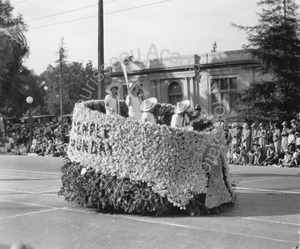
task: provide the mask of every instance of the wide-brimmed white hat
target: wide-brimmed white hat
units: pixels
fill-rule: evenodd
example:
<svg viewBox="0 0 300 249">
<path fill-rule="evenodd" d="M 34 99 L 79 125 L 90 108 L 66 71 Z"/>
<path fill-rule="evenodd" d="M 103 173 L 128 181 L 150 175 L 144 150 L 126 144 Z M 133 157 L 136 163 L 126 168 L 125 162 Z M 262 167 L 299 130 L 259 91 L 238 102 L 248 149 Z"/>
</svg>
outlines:
<svg viewBox="0 0 300 249">
<path fill-rule="evenodd" d="M 110 84 L 106 87 L 106 91 L 107 93 L 111 93 L 111 89 L 114 87 L 115 87 L 119 90 L 118 91 L 122 88 L 122 84 L 117 82 L 115 82 Z"/>
<path fill-rule="evenodd" d="M 156 106 L 157 102 L 157 98 L 151 97 L 153 98 L 149 98 L 143 101 L 140 106 L 140 110 L 143 112 L 150 111 Z"/>
<path fill-rule="evenodd" d="M 140 85 L 140 81 L 138 80 L 134 82 L 129 82 L 129 92 L 131 93 L 135 87 L 135 86 Z"/>
<path fill-rule="evenodd" d="M 299 158 L 300 154 L 298 152 L 294 152 L 293 155 L 294 160 L 295 159 Z"/>
<path fill-rule="evenodd" d="M 189 100 L 185 100 L 181 102 L 178 102 L 175 109 L 175 111 L 174 109 L 175 114 L 179 114 L 182 113 L 189 108 L 190 104 L 190 101 Z"/>
</svg>

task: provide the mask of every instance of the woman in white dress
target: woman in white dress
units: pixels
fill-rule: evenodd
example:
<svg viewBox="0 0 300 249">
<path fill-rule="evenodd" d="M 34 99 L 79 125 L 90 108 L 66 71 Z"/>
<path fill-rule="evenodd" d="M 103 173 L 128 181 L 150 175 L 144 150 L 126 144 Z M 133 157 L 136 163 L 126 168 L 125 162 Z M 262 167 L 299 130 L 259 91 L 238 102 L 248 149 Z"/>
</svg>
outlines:
<svg viewBox="0 0 300 249">
<path fill-rule="evenodd" d="M 138 82 L 130 83 L 129 88 L 129 93 L 127 97 L 126 98 L 126 103 L 129 109 L 128 115 L 130 120 L 135 120 L 139 121 L 141 120 L 141 116 L 142 114 L 140 110 L 140 106 L 142 102 L 142 100 L 139 94 L 140 92 L 139 80 Z"/>
<path fill-rule="evenodd" d="M 181 102 L 178 102 L 174 111 L 175 114 L 172 117 L 170 126 L 176 128 L 184 128 L 188 130 L 192 130 L 192 126 L 188 126 L 190 122 L 189 118 L 187 117 L 186 112 L 190 105 L 190 101 L 189 100 L 185 100 Z"/>
<path fill-rule="evenodd" d="M 109 85 L 108 85 L 106 89 L 106 92 L 110 94 L 106 95 L 105 100 L 104 98 L 105 104 L 106 114 L 109 115 L 117 116 L 120 115 L 120 105 L 118 93 L 122 86 L 120 83 L 113 83 Z"/>
<path fill-rule="evenodd" d="M 250 134 L 251 135 L 249 127 L 250 126 L 246 123 L 245 122 L 243 126 L 242 137 L 242 146 L 246 147 L 244 148 L 247 154 L 250 149 L 250 142 L 251 138 Z"/>
<path fill-rule="evenodd" d="M 259 127 L 259 128 L 257 136 L 259 139 L 258 138 L 258 143 L 260 146 L 265 156 L 266 152 L 267 138 L 267 132 L 262 122 L 261 124 L 260 122 Z"/>
<path fill-rule="evenodd" d="M 157 103 L 157 99 L 153 97 L 154 98 L 149 98 L 143 101 L 140 106 L 140 110 L 142 111 L 141 121 L 144 122 L 142 123 L 149 122 L 153 124 L 156 124 L 156 120 L 155 117 L 151 111 L 153 110 Z"/>
<path fill-rule="evenodd" d="M 288 138 L 289 132 L 288 134 L 289 127 L 288 129 L 288 124 L 285 120 L 282 124 L 283 128 L 282 127 L 281 138 L 281 151 L 284 152 L 288 149 Z"/>
</svg>

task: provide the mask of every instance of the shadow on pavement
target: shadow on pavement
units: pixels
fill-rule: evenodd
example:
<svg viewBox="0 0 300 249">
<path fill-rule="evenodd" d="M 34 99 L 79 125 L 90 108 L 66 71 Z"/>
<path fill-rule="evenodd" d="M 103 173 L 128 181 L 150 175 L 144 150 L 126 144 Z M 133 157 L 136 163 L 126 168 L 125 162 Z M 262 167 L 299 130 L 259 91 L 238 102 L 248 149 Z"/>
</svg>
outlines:
<svg viewBox="0 0 300 249">
<path fill-rule="evenodd" d="M 237 193 L 237 203 L 231 208 L 227 209 L 222 213 L 218 215 L 223 216 L 228 216 L 235 217 L 240 216 L 244 217 L 259 216 L 273 216 L 292 215 L 296 215 L 300 214 L 299 206 L 300 204 L 300 195 L 298 194 L 277 193 L 271 192 L 263 192 L 261 193 Z"/>
</svg>

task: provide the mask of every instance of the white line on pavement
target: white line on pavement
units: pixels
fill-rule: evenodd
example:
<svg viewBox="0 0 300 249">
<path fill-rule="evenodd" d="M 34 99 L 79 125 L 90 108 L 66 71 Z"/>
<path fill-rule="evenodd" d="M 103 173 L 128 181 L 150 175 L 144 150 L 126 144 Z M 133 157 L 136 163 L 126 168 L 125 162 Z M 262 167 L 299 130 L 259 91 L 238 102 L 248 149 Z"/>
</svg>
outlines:
<svg viewBox="0 0 300 249">
<path fill-rule="evenodd" d="M 279 224 L 285 225 L 300 226 L 300 224 L 294 223 L 285 222 L 281 221 L 276 221 L 264 219 L 257 218 L 247 217 L 242 217 L 242 219 L 251 220 L 258 221 L 267 222 Z"/>
<path fill-rule="evenodd" d="M 37 177 L 22 176 L 8 175 L 1 175 L 1 177 L 4 177 L 17 178 L 32 179 L 37 179 Z"/>
<path fill-rule="evenodd" d="M 58 193 L 60 190 L 61 189 L 55 189 L 51 190 L 48 190 L 40 192 L 36 192 L 39 194 L 44 194 L 54 192 Z"/>
<path fill-rule="evenodd" d="M 242 187 L 234 187 L 237 189 L 249 190 L 253 190 L 265 192 L 270 192 L 281 193 L 296 194 L 300 194 L 300 192 L 290 191 L 283 191 L 279 190 L 265 189 L 252 188 Z"/>
<path fill-rule="evenodd" d="M 5 199 L 0 199 L 0 202 L 6 202 L 18 204 L 23 205 L 33 206 L 42 207 L 53 209 L 65 211 L 70 211 L 82 213 L 98 213 L 94 210 L 96 209 L 87 209 L 89 208 L 81 209 L 76 209 L 72 207 L 60 207 L 62 208 L 56 207 L 45 205 L 34 203 L 20 202 L 7 200 Z"/>
<path fill-rule="evenodd" d="M 60 177 L 59 179 L 55 178 L 40 178 L 27 176 L 23 176 L 9 175 L 1 175 L 1 177 L 6 177 L 15 178 L 28 179 L 43 180 L 59 181 L 61 181 Z"/>
<path fill-rule="evenodd" d="M 0 202 L 7 202 L 16 204 L 25 205 L 40 207 L 55 209 L 57 209 L 57 207 L 56 207 L 45 205 L 40 204 L 32 203 L 21 202 L 8 200 L 4 199 L 0 199 Z"/>
<path fill-rule="evenodd" d="M 98 213 L 94 210 L 96 209 L 87 209 L 89 208 L 82 209 L 78 209 L 71 207 L 61 207 L 61 208 L 45 205 L 34 203 L 20 202 L 7 200 L 5 199 L 0 199 L 0 202 L 6 202 L 18 204 L 23 205 L 33 206 L 42 207 L 58 210 L 66 211 L 70 211 L 74 212 L 90 214 L 91 213 L 96 214 L 94 213 Z"/>
<path fill-rule="evenodd" d="M 0 220 L 2 220 L 14 218 L 24 216 L 37 214 L 46 212 L 59 210 L 61 208 L 52 208 L 54 209 L 50 209 L 38 211 L 32 212 L 21 214 L 11 216 L 0 218 Z"/>
<path fill-rule="evenodd" d="M 287 177 L 273 177 L 271 178 L 257 179 L 256 180 L 244 181 L 238 182 L 241 183 L 247 183 L 261 181 L 271 180 L 285 178 Z"/>
<path fill-rule="evenodd" d="M 42 195 L 50 196 L 61 197 L 56 194 L 49 194 L 42 192 L 34 192 L 30 191 L 18 190 L 6 189 L 0 188 L 0 191 L 5 191 L 14 192 L 25 193 L 29 194 L 33 194 L 37 195 L 35 194 Z"/>
<path fill-rule="evenodd" d="M 223 233 L 238 236 L 249 237 L 259 239 L 275 241 L 289 243 L 297 243 L 297 241 L 285 240 L 278 239 L 274 238 L 259 236 L 242 233 L 229 232 L 215 229 L 211 229 L 198 227 L 179 224 L 172 223 L 163 221 L 152 220 L 141 218 L 129 216 L 119 215 L 109 215 L 112 217 L 117 217 L 123 219 L 128 219 L 141 222 L 144 222 L 157 224 L 169 226 L 184 228 L 193 229 L 212 232 Z M 80 210 L 66 207 L 58 208 L 31 203 L 16 202 L 12 201 L 8 201 L 6 202 L 10 202 L 28 205 L 45 207 L 49 207 L 50 209 L 39 211 L 22 214 L 12 216 L 8 217 L 0 218 L 0 220 L 5 219 L 13 218 L 28 215 L 35 214 L 52 211 L 70 211 L 84 213 L 88 214 L 90 213 L 94 213 L 96 212 L 91 212 L 87 210 Z M 5 202 L 6 200 L 0 200 L 1 201 Z M 241 217 L 244 218 L 248 218 L 246 217 Z M 263 221 L 267 221 L 265 220 L 260 220 Z"/>
<path fill-rule="evenodd" d="M 158 224 L 170 226 L 185 228 L 200 230 L 213 232 L 222 233 L 239 236 L 248 237 L 266 240 L 276 241 L 281 242 L 294 243 L 298 243 L 297 241 L 285 240 L 278 239 L 274 238 L 259 236 L 242 233 L 231 232 L 214 229 L 197 227 L 171 223 L 169 222 L 153 220 L 148 220 L 148 219 L 132 217 L 131 216 L 117 215 L 120 217 L 126 219 L 138 221 L 143 222 L 153 223 Z"/>
<path fill-rule="evenodd" d="M 43 174 L 58 175 L 63 175 L 60 173 L 51 172 L 35 171 L 30 171 L 20 170 L 4 169 L 0 169 L 0 171 L 16 172 L 25 173 L 30 173 L 39 174 Z"/>
</svg>

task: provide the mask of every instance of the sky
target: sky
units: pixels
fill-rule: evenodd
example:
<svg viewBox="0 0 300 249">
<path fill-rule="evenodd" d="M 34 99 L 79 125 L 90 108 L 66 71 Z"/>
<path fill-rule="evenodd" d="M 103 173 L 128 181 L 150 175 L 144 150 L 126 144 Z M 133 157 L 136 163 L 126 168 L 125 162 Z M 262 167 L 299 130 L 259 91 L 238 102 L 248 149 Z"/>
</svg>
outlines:
<svg viewBox="0 0 300 249">
<path fill-rule="evenodd" d="M 141 60 L 146 60 L 155 47 L 158 53 L 167 50 L 171 53 L 176 53 L 182 55 L 206 53 L 210 52 L 214 42 L 217 42 L 217 52 L 241 49 L 243 44 L 247 43 L 245 32 L 232 27 L 232 23 L 252 26 L 257 24 L 257 14 L 260 10 L 256 0 L 104 0 L 104 54 L 105 62 L 109 64 L 116 57 L 122 57 L 128 53 Z M 25 34 L 30 48 L 30 53 L 24 64 L 30 69 L 34 70 L 36 74 L 42 73 L 49 64 L 54 65 L 58 58 L 58 52 L 62 37 L 67 51 L 67 62 L 81 62 L 85 65 L 90 59 L 97 68 L 98 41 L 98 0 L 11 0 L 14 15 L 21 14 L 25 22 L 28 26 L 28 30 Z"/>
</svg>

